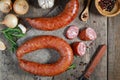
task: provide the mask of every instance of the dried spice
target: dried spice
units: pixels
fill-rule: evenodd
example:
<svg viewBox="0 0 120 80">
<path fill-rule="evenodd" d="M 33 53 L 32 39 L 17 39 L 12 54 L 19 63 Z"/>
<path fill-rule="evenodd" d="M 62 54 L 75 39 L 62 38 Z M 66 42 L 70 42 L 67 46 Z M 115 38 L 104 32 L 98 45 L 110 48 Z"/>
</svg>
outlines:
<svg viewBox="0 0 120 80">
<path fill-rule="evenodd" d="M 114 7 L 114 6 L 116 2 L 116 0 L 100 0 L 99 3 L 100 7 L 105 10 L 111 12 Z"/>
<path fill-rule="evenodd" d="M 79 64 L 80 66 L 84 66 L 88 64 L 84 62 L 80 62 Z"/>
</svg>

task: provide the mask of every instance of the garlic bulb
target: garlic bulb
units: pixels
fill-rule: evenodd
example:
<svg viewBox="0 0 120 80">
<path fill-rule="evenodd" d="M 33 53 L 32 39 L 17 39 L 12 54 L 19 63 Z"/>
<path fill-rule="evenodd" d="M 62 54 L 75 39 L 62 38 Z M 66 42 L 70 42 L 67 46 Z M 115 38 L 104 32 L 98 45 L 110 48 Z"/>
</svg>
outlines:
<svg viewBox="0 0 120 80">
<path fill-rule="evenodd" d="M 54 6 L 54 0 L 38 0 L 39 6 L 44 9 L 50 8 Z"/>
<path fill-rule="evenodd" d="M 6 13 L 10 12 L 10 11 L 12 8 L 12 4 L 11 0 L 0 0 L 0 11 L 3 11 L 1 12 Z"/>
</svg>

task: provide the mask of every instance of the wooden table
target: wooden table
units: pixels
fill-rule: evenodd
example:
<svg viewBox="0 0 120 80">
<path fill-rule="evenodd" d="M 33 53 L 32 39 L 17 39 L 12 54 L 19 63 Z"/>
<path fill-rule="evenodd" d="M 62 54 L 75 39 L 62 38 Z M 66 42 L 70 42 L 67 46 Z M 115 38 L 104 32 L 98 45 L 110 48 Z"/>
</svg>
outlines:
<svg viewBox="0 0 120 80">
<path fill-rule="evenodd" d="M 87 49 L 86 55 L 85 55 L 82 57 L 78 57 L 74 58 L 74 62 L 72 62 L 78 66 L 74 69 L 68 70 L 62 74 L 57 76 L 51 77 L 44 77 L 30 74 L 20 69 L 19 65 L 17 61 L 15 53 L 10 53 L 8 50 L 4 51 L 0 51 L 0 80 L 77 80 L 77 78 L 81 75 L 84 70 L 86 66 L 87 65 L 81 65 L 80 66 L 81 62 L 87 63 L 91 60 L 90 59 L 95 52 L 97 48 L 100 44 L 107 44 L 108 46 L 106 53 L 97 67 L 91 77 L 90 80 L 120 80 L 120 73 L 119 69 L 120 65 L 119 66 L 120 61 L 119 56 L 120 58 L 120 48 L 119 50 L 120 44 L 120 20 L 120 15 L 117 16 L 112 18 L 108 18 L 103 16 L 99 14 L 94 5 L 94 1 L 93 0 L 90 9 L 90 18 L 87 22 L 83 22 L 79 20 L 79 15 L 82 11 L 84 7 L 84 0 L 79 0 L 80 4 L 80 10 L 78 16 L 70 25 L 76 25 L 81 29 L 88 26 L 93 28 L 97 32 L 98 38 L 93 42 L 85 42 L 87 46 L 90 46 Z M 53 10 L 50 9 L 44 10 L 40 8 L 39 7 L 37 1 L 38 0 L 28 0 L 28 1 L 30 5 L 30 9 L 29 11 L 26 15 L 22 16 L 18 16 L 21 17 L 24 19 L 24 17 L 31 17 L 46 16 L 50 16 L 57 15 L 61 10 L 62 9 L 60 5 L 62 3 L 64 3 L 64 0 L 56 0 L 56 4 Z M 59 56 L 56 51 L 48 49 L 42 49 L 44 50 L 40 50 L 33 52 L 34 54 L 29 53 L 31 54 L 25 56 L 26 59 L 38 62 L 48 63 L 49 62 L 53 62 L 57 60 Z M 18 40 L 18 43 L 19 45 L 32 37 L 39 35 L 52 35 L 59 36 L 65 40 L 69 43 L 71 43 L 77 41 L 82 41 L 78 38 L 77 38 L 73 40 L 69 40 L 65 38 L 64 34 L 67 27 L 66 27 L 59 30 L 48 32 L 50 31 L 42 31 L 31 28 L 29 30 L 24 38 Z M 0 12 L 0 18 L 2 18 L 6 15 Z"/>
</svg>

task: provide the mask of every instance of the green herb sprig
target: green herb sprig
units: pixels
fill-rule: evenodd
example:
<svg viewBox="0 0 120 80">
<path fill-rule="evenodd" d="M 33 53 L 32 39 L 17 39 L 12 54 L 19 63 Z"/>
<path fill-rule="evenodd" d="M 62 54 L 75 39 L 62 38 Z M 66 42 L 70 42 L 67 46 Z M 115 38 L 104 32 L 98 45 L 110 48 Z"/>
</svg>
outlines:
<svg viewBox="0 0 120 80">
<path fill-rule="evenodd" d="M 25 36 L 25 33 L 24 35 L 19 27 L 14 27 L 16 28 L 6 28 L 1 31 L 7 40 L 9 41 L 11 49 L 10 47 L 10 51 L 15 52 L 15 51 L 18 47 L 17 43 L 16 42 L 18 39 Z"/>
<path fill-rule="evenodd" d="M 75 69 L 76 68 L 76 64 L 72 64 L 68 69 L 68 70 L 73 69 Z"/>
</svg>

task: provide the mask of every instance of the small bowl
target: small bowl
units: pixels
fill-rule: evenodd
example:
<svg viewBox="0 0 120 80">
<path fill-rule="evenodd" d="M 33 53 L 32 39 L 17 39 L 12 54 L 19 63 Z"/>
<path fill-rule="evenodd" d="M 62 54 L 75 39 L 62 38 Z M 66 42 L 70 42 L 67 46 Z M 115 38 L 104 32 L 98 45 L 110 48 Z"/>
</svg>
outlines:
<svg viewBox="0 0 120 80">
<path fill-rule="evenodd" d="M 118 0 L 116 2 L 114 7 L 111 12 L 110 12 L 103 10 L 99 4 L 99 1 L 101 0 L 95 0 L 95 5 L 100 14 L 104 15 L 102 16 L 113 17 L 119 14 L 120 14 L 120 1 Z"/>
</svg>

